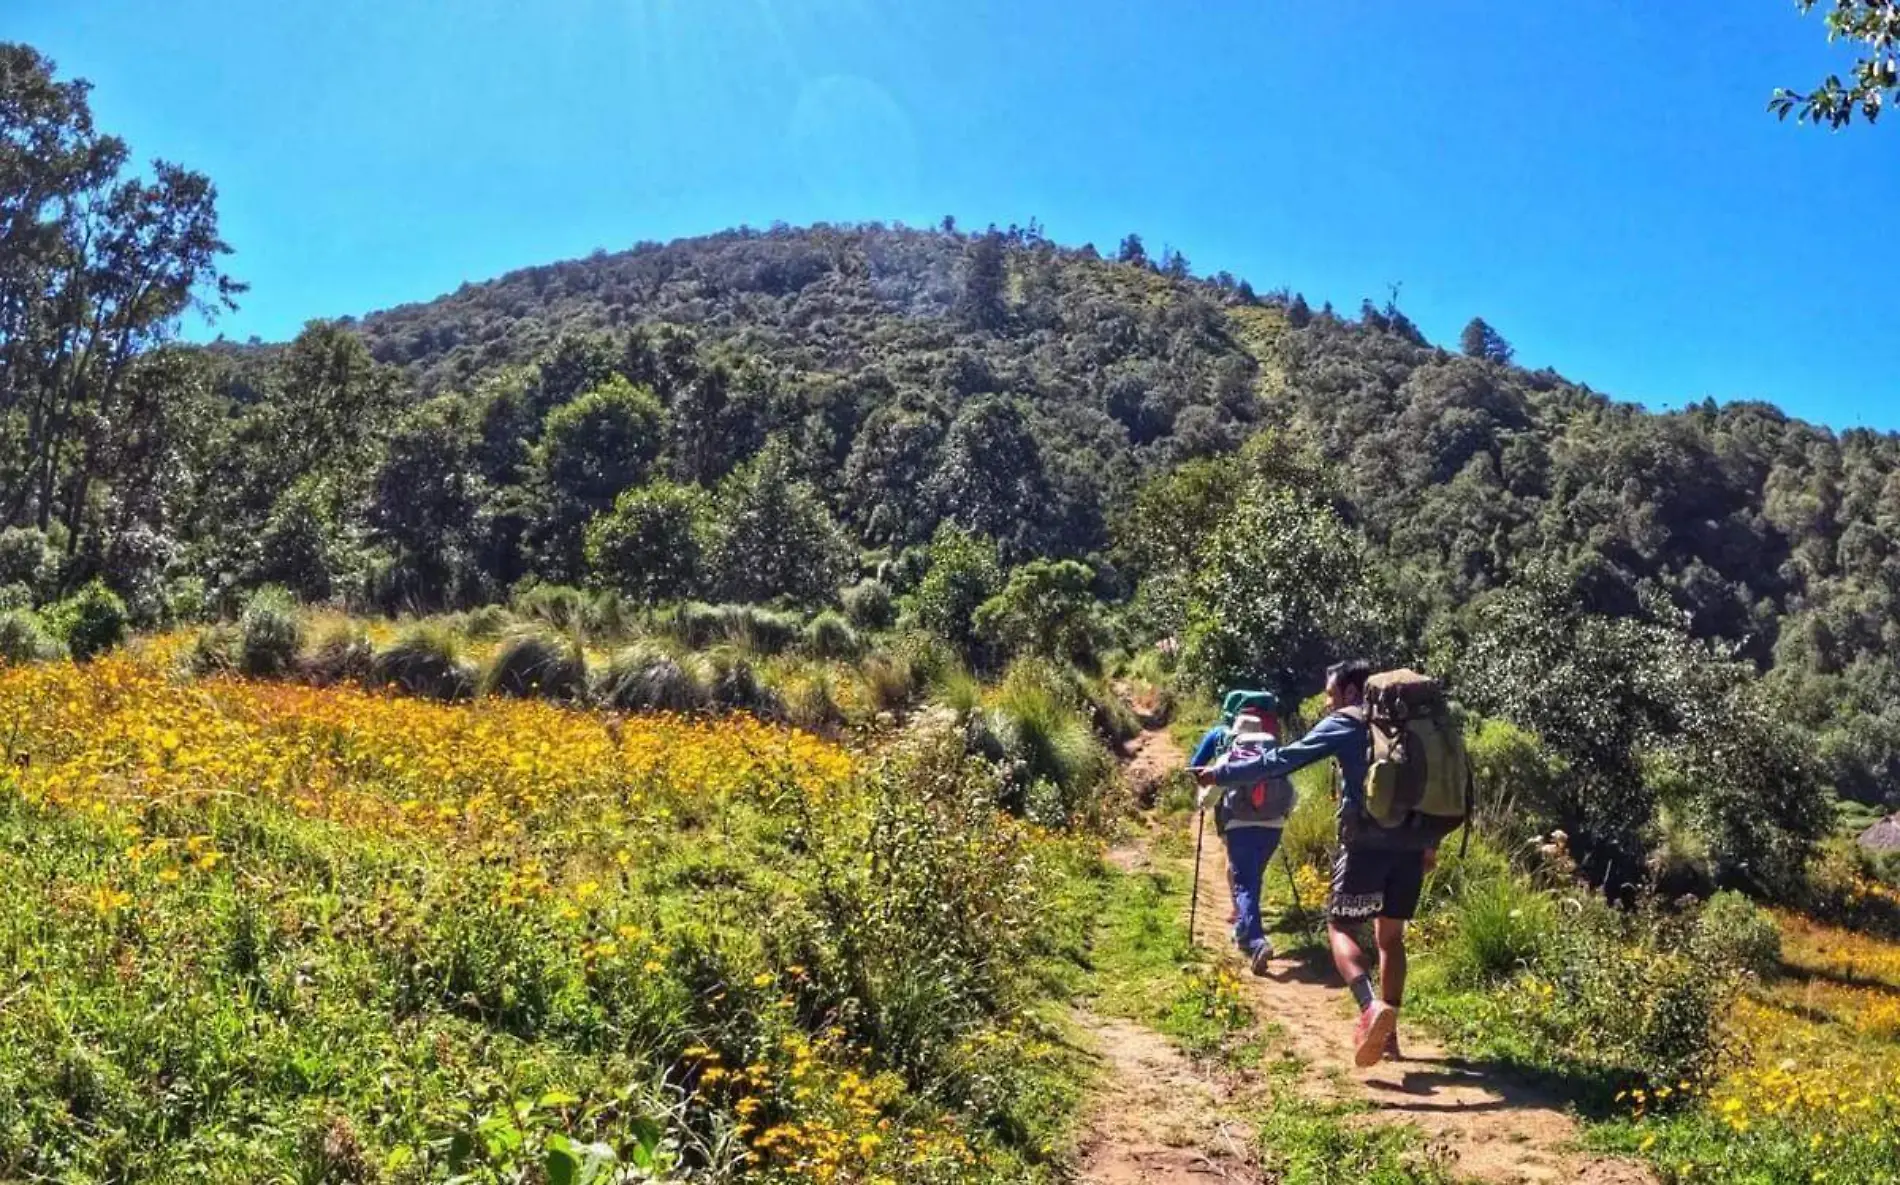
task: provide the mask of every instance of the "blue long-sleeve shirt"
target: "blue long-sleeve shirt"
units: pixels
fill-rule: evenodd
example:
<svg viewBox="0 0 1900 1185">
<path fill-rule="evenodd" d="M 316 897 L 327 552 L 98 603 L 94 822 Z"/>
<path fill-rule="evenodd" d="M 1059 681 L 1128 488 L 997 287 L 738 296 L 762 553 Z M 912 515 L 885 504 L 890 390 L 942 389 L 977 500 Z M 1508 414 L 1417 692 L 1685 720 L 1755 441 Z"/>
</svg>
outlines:
<svg viewBox="0 0 1900 1185">
<path fill-rule="evenodd" d="M 1219 755 L 1230 733 L 1229 728 L 1224 724 L 1217 724 L 1208 730 L 1197 744 L 1189 761 L 1190 768 L 1200 769 L 1211 765 Z"/>
<path fill-rule="evenodd" d="M 1223 764 L 1216 768 L 1215 779 L 1218 785 L 1242 784 L 1277 776 L 1286 776 L 1331 756 L 1338 761 L 1341 775 L 1341 811 L 1362 805 L 1369 762 L 1367 727 L 1363 720 L 1340 711 L 1327 715 L 1298 741 L 1272 748 L 1244 748 L 1231 753 Z"/>
</svg>

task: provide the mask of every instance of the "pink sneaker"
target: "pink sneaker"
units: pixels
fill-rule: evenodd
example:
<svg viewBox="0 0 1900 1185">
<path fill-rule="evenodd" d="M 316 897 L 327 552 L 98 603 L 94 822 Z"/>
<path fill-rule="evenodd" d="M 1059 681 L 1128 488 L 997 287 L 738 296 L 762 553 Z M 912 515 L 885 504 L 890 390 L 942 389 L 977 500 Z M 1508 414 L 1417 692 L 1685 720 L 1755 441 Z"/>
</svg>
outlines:
<svg viewBox="0 0 1900 1185">
<path fill-rule="evenodd" d="M 1363 1010 L 1355 1027 L 1354 1038 L 1355 1051 L 1354 1060 L 1356 1066 L 1366 1068 L 1376 1064 L 1382 1056 L 1389 1040 L 1395 1037 L 1399 1011 L 1383 1001 L 1375 1000 L 1371 1006 Z"/>
</svg>

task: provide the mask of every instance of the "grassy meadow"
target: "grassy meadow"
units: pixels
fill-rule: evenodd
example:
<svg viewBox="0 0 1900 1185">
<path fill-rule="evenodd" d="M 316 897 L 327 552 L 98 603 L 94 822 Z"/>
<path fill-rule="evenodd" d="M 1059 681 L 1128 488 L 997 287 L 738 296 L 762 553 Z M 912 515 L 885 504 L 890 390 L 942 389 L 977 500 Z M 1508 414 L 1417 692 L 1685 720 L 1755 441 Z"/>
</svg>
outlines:
<svg viewBox="0 0 1900 1185">
<path fill-rule="evenodd" d="M 505 694 L 447 703 L 341 682 L 325 686 L 205 669 L 202 638 L 162 637 L 81 665 L 57 661 L 0 668 L 8 763 L 0 806 L 0 938 L 11 969 L 0 1015 L 0 1178 L 49 1180 L 552 1181 L 731 1179 L 835 1181 L 1037 1180 L 1051 1176 L 1077 1077 L 1046 1006 L 1077 965 L 1099 843 L 1000 810 L 1010 786 L 995 764 L 965 757 L 967 720 L 835 740 L 741 711 L 629 714 Z"/>
</svg>

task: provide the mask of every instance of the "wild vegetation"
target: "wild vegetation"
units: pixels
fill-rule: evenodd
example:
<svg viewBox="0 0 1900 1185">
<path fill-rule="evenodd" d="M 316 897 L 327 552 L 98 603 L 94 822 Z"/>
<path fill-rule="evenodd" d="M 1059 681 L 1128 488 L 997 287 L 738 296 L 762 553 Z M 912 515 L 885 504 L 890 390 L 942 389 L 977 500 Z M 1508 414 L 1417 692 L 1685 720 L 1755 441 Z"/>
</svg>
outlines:
<svg viewBox="0 0 1900 1185">
<path fill-rule="evenodd" d="M 1173 897 L 1106 876 L 1093 850 L 1121 809 L 1111 745 L 1139 728 L 1112 681 L 1135 680 L 1194 723 L 1209 691 L 1238 681 L 1308 695 L 1324 662 L 1350 652 L 1435 670 L 1459 698 L 1480 776 L 1480 839 L 1433 878 L 1421 1010 L 1468 1049 L 1555 1077 L 1598 1123 L 1591 1138 L 1644 1155 L 1677 1180 L 1891 1175 L 1900 889 L 1838 832 L 1845 810 L 1900 807 L 1900 437 L 1809 426 L 1759 403 L 1647 411 L 1515 362 L 1503 333 L 1475 317 L 1456 353 L 1428 342 L 1393 300 L 1343 314 L 1123 241 L 1110 253 L 1057 246 L 1038 226 L 749 228 L 525 270 L 424 304 L 311 325 L 291 343 L 176 345 L 186 310 L 234 300 L 209 179 L 169 163 L 132 176 L 126 145 L 92 126 L 86 88 L 23 45 L 0 54 L 0 723 L 9 737 L 0 826 L 12 893 L 0 922 L 19 979 L 1 1012 L 0 1175 L 51 1178 L 1040 1180 L 1057 1174 L 1076 1083 L 1049 1014 L 1095 954 L 1097 990 L 1161 996 L 1130 1008 L 1205 1053 L 1247 1030 L 1232 980 L 1152 938 Z M 1297 1180 L 1302 1147 L 1346 1148 L 1388 1174 L 1434 1171 L 1402 1137 L 1364 1136 L 1289 1099 L 1269 1141 Z M 1286 839 L 1302 894 L 1317 901 L 1332 834 L 1315 784 Z"/>
</svg>

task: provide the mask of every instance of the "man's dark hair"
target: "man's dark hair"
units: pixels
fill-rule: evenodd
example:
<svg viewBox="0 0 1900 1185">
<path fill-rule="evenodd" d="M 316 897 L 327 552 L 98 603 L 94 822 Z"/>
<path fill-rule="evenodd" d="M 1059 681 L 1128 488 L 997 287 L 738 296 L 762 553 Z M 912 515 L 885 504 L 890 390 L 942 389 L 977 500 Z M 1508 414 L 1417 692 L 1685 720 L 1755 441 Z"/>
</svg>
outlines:
<svg viewBox="0 0 1900 1185">
<path fill-rule="evenodd" d="M 1363 659 L 1352 659 L 1333 664 L 1326 670 L 1326 677 L 1329 684 L 1335 682 L 1342 691 L 1353 689 L 1363 694 L 1365 685 L 1373 673 L 1372 663 Z"/>
</svg>

